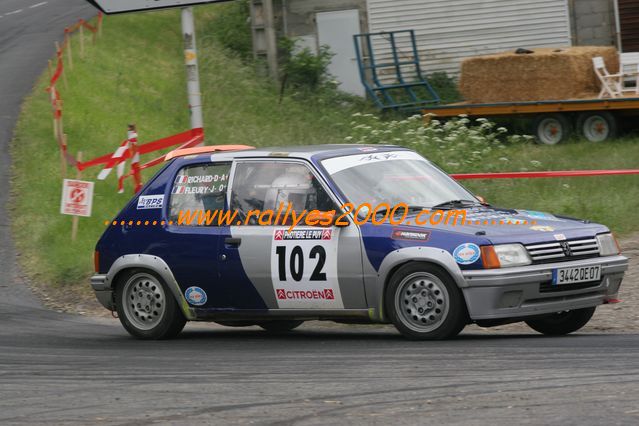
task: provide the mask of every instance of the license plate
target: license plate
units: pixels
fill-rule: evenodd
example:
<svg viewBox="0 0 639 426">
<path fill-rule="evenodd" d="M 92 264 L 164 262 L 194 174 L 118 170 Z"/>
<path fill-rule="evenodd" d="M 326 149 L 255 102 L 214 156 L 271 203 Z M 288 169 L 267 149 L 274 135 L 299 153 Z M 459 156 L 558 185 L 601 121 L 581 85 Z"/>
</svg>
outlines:
<svg viewBox="0 0 639 426">
<path fill-rule="evenodd" d="M 552 273 L 552 281 L 553 285 L 559 285 L 586 282 L 596 281 L 600 280 L 601 274 L 601 266 L 583 266 L 581 267 L 574 267 L 558 269 L 554 269 Z"/>
</svg>

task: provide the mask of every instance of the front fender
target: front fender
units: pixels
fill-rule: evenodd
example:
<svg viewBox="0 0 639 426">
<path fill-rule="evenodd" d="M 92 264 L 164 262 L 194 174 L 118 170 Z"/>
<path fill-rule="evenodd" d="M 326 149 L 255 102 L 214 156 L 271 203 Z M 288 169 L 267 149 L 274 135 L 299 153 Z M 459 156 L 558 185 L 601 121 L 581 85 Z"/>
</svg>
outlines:
<svg viewBox="0 0 639 426">
<path fill-rule="evenodd" d="M 441 267 L 449 273 L 459 288 L 464 288 L 469 286 L 464 278 L 461 270 L 451 254 L 444 250 L 432 247 L 407 247 L 401 249 L 395 250 L 387 255 L 382 262 L 378 271 L 378 284 L 376 287 L 379 293 L 372 298 L 377 301 L 379 317 L 377 320 L 385 322 L 384 296 L 387 284 L 391 274 L 398 266 L 412 261 L 433 263 Z"/>
<path fill-rule="evenodd" d="M 193 321 L 196 317 L 194 310 L 190 308 L 173 274 L 168 265 L 162 258 L 153 255 L 139 254 L 130 254 L 121 256 L 113 263 L 106 276 L 105 284 L 110 288 L 113 289 L 114 280 L 118 273 L 126 269 L 139 268 L 147 269 L 156 273 L 165 281 L 186 318 Z"/>
</svg>

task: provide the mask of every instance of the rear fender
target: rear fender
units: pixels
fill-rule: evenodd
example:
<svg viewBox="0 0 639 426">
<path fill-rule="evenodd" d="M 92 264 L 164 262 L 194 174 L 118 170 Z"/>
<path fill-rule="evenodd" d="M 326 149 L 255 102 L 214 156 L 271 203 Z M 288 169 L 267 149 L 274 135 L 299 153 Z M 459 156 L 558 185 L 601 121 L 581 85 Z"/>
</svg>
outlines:
<svg viewBox="0 0 639 426">
<path fill-rule="evenodd" d="M 107 273 L 106 282 L 109 287 L 114 290 L 114 280 L 119 273 L 127 269 L 140 268 L 149 270 L 159 275 L 166 283 L 187 320 L 192 320 L 196 319 L 195 311 L 189 306 L 172 272 L 166 262 L 158 256 L 142 254 L 131 254 L 121 256 L 115 261 Z"/>
</svg>

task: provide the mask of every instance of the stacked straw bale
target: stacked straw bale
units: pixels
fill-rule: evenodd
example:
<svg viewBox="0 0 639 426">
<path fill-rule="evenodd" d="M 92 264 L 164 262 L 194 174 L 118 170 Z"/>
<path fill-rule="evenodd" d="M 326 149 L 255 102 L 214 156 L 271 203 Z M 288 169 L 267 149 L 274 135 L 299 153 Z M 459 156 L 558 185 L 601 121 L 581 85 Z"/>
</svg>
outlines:
<svg viewBox="0 0 639 426">
<path fill-rule="evenodd" d="M 596 98 L 601 86 L 594 72 L 592 58 L 598 56 L 603 56 L 609 73 L 616 73 L 619 69 L 618 53 L 614 47 L 594 47 L 584 46 L 558 49 L 554 48 L 530 49 L 535 52 L 531 54 L 516 54 L 512 51 L 498 54 L 474 57 L 465 60 L 462 64 L 460 83 L 460 90 L 466 102 L 475 103 L 533 101 Z"/>
</svg>

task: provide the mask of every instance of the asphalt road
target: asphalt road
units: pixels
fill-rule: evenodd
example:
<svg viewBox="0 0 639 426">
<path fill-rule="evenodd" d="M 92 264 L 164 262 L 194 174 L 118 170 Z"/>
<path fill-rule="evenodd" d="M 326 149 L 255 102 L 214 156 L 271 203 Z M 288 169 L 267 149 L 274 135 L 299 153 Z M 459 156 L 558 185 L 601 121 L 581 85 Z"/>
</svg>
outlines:
<svg viewBox="0 0 639 426">
<path fill-rule="evenodd" d="M 585 334 L 552 339 L 535 335 L 467 333 L 455 341 L 424 343 L 406 342 L 391 328 L 308 325 L 289 335 L 271 336 L 256 329 L 229 329 L 205 325 L 187 327 L 180 339 L 166 342 L 139 342 L 128 337 L 116 321 L 61 314 L 43 308 L 18 278 L 15 253 L 10 238 L 6 212 L 9 165 L 7 148 L 23 96 L 27 95 L 52 53 L 52 45 L 64 26 L 93 11 L 80 0 L 52 0 L 33 8 L 41 0 L 1 0 L 0 7 L 0 168 L 0 287 L 0 423 L 107 424 L 175 423 L 318 424 L 562 424 L 639 424 L 639 335 Z"/>
</svg>

